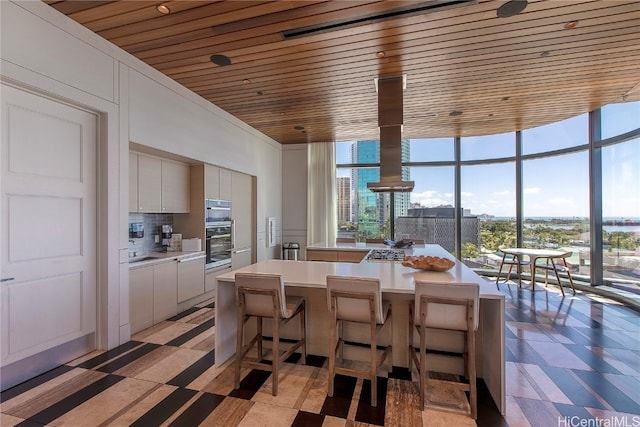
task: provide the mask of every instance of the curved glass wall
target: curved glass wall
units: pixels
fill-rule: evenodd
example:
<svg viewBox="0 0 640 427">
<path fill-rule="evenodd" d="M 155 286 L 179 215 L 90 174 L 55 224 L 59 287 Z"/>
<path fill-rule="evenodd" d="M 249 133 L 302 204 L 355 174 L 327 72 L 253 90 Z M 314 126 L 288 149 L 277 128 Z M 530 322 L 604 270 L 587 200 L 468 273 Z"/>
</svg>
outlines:
<svg viewBox="0 0 640 427">
<path fill-rule="evenodd" d="M 511 133 L 470 138 L 415 139 L 402 142 L 409 145 L 409 159 L 403 157 L 403 178 L 416 181 L 413 193 L 379 194 L 371 198 L 365 182 L 377 180 L 379 157 L 358 158 L 362 145 L 372 147 L 377 141 L 337 143 L 337 150 L 349 154 L 337 155 L 337 175 L 350 178 L 350 199 L 351 211 L 350 222 L 342 221 L 338 234 L 356 236 L 360 240 L 372 235 L 397 240 L 404 238 L 423 239 L 428 243 L 438 243 L 470 266 L 490 272 L 495 271 L 500 255 L 499 246 L 555 248 L 573 252 L 569 262 L 573 278 L 598 285 L 607 285 L 640 293 L 640 101 L 603 106 L 600 110 L 537 128 Z M 601 240 L 601 248 L 594 249 Z"/>
</svg>

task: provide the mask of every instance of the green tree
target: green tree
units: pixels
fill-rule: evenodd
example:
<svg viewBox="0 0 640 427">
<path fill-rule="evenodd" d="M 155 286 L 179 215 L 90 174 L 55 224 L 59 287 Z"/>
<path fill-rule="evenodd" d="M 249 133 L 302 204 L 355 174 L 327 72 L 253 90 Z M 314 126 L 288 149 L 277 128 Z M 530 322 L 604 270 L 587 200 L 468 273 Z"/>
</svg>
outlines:
<svg viewBox="0 0 640 427">
<path fill-rule="evenodd" d="M 476 258 L 479 254 L 480 256 L 480 250 L 474 243 L 469 242 L 465 243 L 464 243 L 461 249 L 461 254 L 463 259 L 469 259 Z"/>
</svg>

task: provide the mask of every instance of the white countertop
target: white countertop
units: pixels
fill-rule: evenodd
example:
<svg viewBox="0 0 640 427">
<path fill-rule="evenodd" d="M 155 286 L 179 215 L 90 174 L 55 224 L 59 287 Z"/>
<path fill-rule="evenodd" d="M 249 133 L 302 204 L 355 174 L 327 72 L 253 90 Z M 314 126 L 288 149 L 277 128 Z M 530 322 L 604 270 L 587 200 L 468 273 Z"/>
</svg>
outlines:
<svg viewBox="0 0 640 427">
<path fill-rule="evenodd" d="M 151 265 L 157 264 L 165 262 L 178 260 L 182 260 L 190 258 L 198 258 L 206 256 L 204 251 L 196 251 L 194 252 L 152 252 L 145 255 L 142 255 L 136 258 L 150 257 L 151 259 L 146 260 L 142 261 L 130 262 L 129 264 L 129 268 L 145 267 Z"/>
<path fill-rule="evenodd" d="M 461 262 L 457 260 L 447 252 L 440 245 L 424 245 L 405 250 L 407 255 L 419 255 L 444 257 L 456 261 L 455 266 L 445 272 L 422 271 L 402 266 L 400 262 L 386 261 L 364 261 L 356 263 L 280 260 L 267 260 L 217 276 L 217 281 L 234 282 L 236 272 L 262 273 L 281 274 L 286 285 L 292 286 L 322 288 L 326 287 L 326 275 L 333 275 L 381 278 L 382 292 L 414 294 L 414 280 L 425 280 L 443 283 L 450 283 L 463 282 L 480 284 L 480 298 L 503 298 L 503 294 L 499 292 L 494 284 L 483 279 Z M 363 243 L 349 244 L 335 244 L 333 249 L 371 249 L 387 247 L 384 245 L 367 245 Z M 331 249 L 331 245 L 318 244 L 309 247 Z"/>
</svg>

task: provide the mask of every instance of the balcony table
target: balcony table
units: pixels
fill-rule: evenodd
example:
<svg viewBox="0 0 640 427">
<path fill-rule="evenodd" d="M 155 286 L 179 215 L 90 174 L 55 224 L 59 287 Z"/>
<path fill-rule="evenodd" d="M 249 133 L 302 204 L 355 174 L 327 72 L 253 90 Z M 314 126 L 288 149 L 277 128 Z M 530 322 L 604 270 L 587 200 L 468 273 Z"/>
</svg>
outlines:
<svg viewBox="0 0 640 427">
<path fill-rule="evenodd" d="M 501 248 L 500 251 L 508 255 L 512 255 L 517 260 L 518 282 L 521 287 L 522 281 L 522 272 L 523 258 L 528 257 L 531 270 L 531 282 L 530 280 L 531 291 L 535 291 L 535 275 L 536 263 L 538 259 L 545 259 L 547 263 L 542 265 L 538 264 L 538 268 L 545 268 L 554 272 L 558 281 L 558 284 L 564 297 L 564 290 L 560 282 L 558 272 L 558 264 L 554 261 L 561 258 L 566 265 L 566 261 L 565 258 L 570 254 L 565 251 L 548 249 L 526 248 Z M 571 285 L 573 289 L 573 284 L 571 280 Z"/>
<path fill-rule="evenodd" d="M 217 276 L 216 299 L 216 359 L 215 364 L 219 366 L 234 355 L 236 342 L 236 297 L 234 279 L 236 272 L 281 274 L 285 283 L 287 295 L 304 296 L 307 300 L 307 320 L 308 354 L 327 355 L 329 322 L 326 298 L 326 275 L 356 276 L 380 278 L 382 293 L 393 305 L 393 365 L 407 367 L 409 355 L 408 350 L 409 337 L 407 328 L 409 303 L 413 301 L 415 280 L 428 280 L 436 282 L 454 283 L 459 282 L 478 283 L 480 287 L 480 325 L 476 335 L 478 346 L 476 361 L 478 377 L 483 378 L 500 412 L 505 414 L 505 296 L 490 282 L 484 280 L 463 263 L 455 259 L 439 245 L 425 245 L 404 250 L 407 255 L 424 255 L 444 257 L 455 261 L 455 266 L 446 272 L 422 271 L 402 266 L 400 262 L 386 261 L 364 261 L 357 263 L 281 260 L 269 259 Z M 446 361 L 446 357 L 434 355 L 432 365 L 440 368 L 444 372 L 459 371 L 458 366 Z M 460 349 L 459 337 L 444 333 L 439 341 L 454 350 Z M 339 247 L 348 251 L 351 246 L 355 250 L 380 248 L 384 245 L 374 244 L 369 245 L 340 243 Z M 308 246 L 315 249 L 335 250 L 336 244 L 320 244 Z"/>
</svg>

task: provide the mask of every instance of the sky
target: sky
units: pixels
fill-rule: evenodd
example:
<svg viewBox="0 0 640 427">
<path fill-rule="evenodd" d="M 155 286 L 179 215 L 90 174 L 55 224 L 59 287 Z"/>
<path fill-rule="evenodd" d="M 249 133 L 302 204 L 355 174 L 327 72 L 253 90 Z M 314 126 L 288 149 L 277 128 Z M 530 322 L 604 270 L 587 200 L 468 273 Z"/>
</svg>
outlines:
<svg viewBox="0 0 640 427">
<path fill-rule="evenodd" d="M 587 150 L 577 152 L 523 161 L 523 208 L 525 217 L 589 217 L 589 160 Z M 640 217 L 640 137 L 628 142 L 602 147 L 603 217 Z M 470 210 L 472 214 L 488 214 L 500 217 L 515 217 L 515 161 L 498 163 L 473 165 L 463 165 L 461 169 L 461 190 L 462 207 Z M 586 114 L 560 122 L 522 132 L 524 155 L 572 147 L 588 143 L 588 118 Z M 427 207 L 454 203 L 454 166 L 434 166 L 430 167 L 411 167 L 410 179 L 416 181 L 410 200 Z M 461 139 L 461 160 L 480 160 L 515 156 L 515 133 Z M 604 139 L 638 128 L 640 124 L 640 102 L 604 106 L 602 110 L 602 138 Z M 411 161 L 454 161 L 453 139 L 411 139 Z M 349 142 L 336 144 L 336 163 L 351 163 Z M 338 176 L 349 175 L 349 169 L 339 170 Z"/>
</svg>

